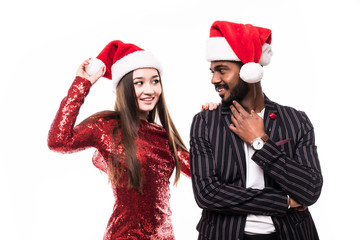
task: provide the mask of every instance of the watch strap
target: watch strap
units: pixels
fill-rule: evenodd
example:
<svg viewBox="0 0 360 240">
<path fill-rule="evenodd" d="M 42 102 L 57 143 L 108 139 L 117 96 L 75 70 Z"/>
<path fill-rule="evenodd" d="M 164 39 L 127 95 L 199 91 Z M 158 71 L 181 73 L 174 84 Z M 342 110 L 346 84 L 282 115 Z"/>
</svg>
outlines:
<svg viewBox="0 0 360 240">
<path fill-rule="evenodd" d="M 269 136 L 266 134 L 262 136 L 261 139 L 263 140 L 264 144 L 269 140 Z"/>
</svg>

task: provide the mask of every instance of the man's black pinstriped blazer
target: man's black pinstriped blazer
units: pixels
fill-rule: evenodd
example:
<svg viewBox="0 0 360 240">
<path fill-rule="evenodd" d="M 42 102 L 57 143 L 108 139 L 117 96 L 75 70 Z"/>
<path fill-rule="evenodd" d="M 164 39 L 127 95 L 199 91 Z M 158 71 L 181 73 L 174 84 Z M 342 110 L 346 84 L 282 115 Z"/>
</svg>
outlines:
<svg viewBox="0 0 360 240">
<path fill-rule="evenodd" d="M 313 220 L 308 210 L 300 212 L 292 209 L 288 210 L 287 199 L 287 194 L 300 204 L 307 206 L 314 204 L 319 197 L 323 181 L 315 141 L 313 126 L 304 112 L 298 111 L 290 107 L 285 107 L 271 101 L 265 97 L 265 107 L 264 122 L 265 130 L 270 138 L 261 150 L 255 152 L 252 158 L 264 171 L 265 188 L 261 190 L 246 188 L 246 164 L 242 140 L 228 128 L 231 122 L 231 110 L 220 105 L 216 110 L 201 112 L 194 116 L 190 136 L 190 159 L 193 189 L 197 204 L 203 209 L 201 218 L 197 226 L 199 233 L 199 239 L 224 240 L 230 240 L 243 239 L 244 228 L 247 214 L 254 214 L 271 216 L 279 239 L 284 240 L 306 240 L 319 239 Z M 275 120 L 269 117 L 269 113 L 274 113 L 276 116 Z"/>
</svg>

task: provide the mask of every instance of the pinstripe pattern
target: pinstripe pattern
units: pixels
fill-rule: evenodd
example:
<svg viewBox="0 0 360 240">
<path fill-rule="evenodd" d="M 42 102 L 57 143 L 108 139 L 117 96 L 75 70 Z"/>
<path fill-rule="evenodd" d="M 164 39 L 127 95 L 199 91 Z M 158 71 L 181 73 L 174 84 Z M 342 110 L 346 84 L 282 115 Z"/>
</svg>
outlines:
<svg viewBox="0 0 360 240">
<path fill-rule="evenodd" d="M 263 148 L 255 153 L 252 158 L 264 171 L 265 179 L 265 188 L 261 190 L 246 188 L 246 164 L 242 141 L 228 127 L 231 121 L 231 110 L 220 107 L 213 111 L 204 111 L 195 115 L 191 128 L 190 139 L 190 160 L 193 188 L 196 202 L 203 210 L 201 218 L 197 226 L 199 233 L 199 239 L 229 240 L 242 239 L 247 214 L 267 215 L 272 217 L 279 239 L 296 240 L 304 239 L 305 240 L 318 239 L 317 233 L 309 211 L 299 212 L 287 209 L 287 194 L 301 204 L 309 206 L 316 202 L 320 194 L 322 185 L 322 177 L 316 149 L 313 128 L 305 113 L 296 110 L 292 108 L 279 105 L 266 98 L 266 106 L 264 118 L 265 130 L 270 138 Z M 269 113 L 276 113 L 277 119 L 268 118 Z"/>
</svg>

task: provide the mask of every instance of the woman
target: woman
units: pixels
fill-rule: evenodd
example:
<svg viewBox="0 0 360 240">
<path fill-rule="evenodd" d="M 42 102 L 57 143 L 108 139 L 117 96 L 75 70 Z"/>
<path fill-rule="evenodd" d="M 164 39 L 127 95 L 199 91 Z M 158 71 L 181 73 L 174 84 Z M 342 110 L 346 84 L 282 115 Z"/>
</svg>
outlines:
<svg viewBox="0 0 360 240">
<path fill-rule="evenodd" d="M 132 44 L 127 44 L 120 41 L 113 41 L 108 44 L 96 59 L 92 59 L 91 63 L 87 60 L 83 62 L 77 71 L 76 77 L 61 105 L 49 132 L 48 144 L 50 149 L 61 152 L 72 152 L 82 150 L 89 147 L 97 148 L 93 158 L 95 166 L 107 173 L 113 188 L 115 199 L 114 211 L 109 220 L 104 239 L 175 239 L 170 218 L 169 197 L 169 179 L 176 168 L 175 183 L 179 180 L 180 171 L 190 177 L 189 164 L 189 154 L 172 121 L 166 106 L 161 81 L 161 69 L 160 65 L 154 56 Z M 93 115 L 74 127 L 77 115 L 83 102 L 91 87 L 103 75 L 108 78 L 112 79 L 117 98 L 114 111 L 104 111 Z M 157 115 L 162 125 L 158 125 L 153 121 Z"/>
</svg>

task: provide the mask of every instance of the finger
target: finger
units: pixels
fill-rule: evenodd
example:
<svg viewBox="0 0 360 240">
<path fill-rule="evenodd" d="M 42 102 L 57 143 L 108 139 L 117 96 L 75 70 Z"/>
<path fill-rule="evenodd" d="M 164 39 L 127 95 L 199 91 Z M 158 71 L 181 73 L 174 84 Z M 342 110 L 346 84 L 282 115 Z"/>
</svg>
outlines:
<svg viewBox="0 0 360 240">
<path fill-rule="evenodd" d="M 89 58 L 85 60 L 84 63 L 86 65 L 88 65 L 90 62 L 91 58 Z"/>
<path fill-rule="evenodd" d="M 234 128 L 238 128 L 239 127 L 239 123 L 237 119 L 233 116 L 231 116 L 231 121 L 234 127 Z"/>
<path fill-rule="evenodd" d="M 251 109 L 250 116 L 251 117 L 256 118 L 258 116 L 253 109 L 252 111 Z"/>
<path fill-rule="evenodd" d="M 236 120 L 240 120 L 242 116 L 235 108 L 234 106 L 230 106 L 230 109 L 232 113 L 232 117 L 235 117 Z"/>
<path fill-rule="evenodd" d="M 291 206 L 294 208 L 301 206 L 301 205 L 294 200 L 295 199 L 290 198 Z"/>
<path fill-rule="evenodd" d="M 253 110 L 251 110 L 251 114 L 253 118 L 258 119 L 263 119 L 260 115 Z"/>
<path fill-rule="evenodd" d="M 221 103 L 211 103 L 211 109 L 209 110 L 213 110 L 217 109 L 220 104 Z"/>
<path fill-rule="evenodd" d="M 207 101 L 205 104 L 205 110 L 208 110 L 209 108 L 209 103 Z"/>
<path fill-rule="evenodd" d="M 91 80 L 90 80 L 92 83 L 93 84 L 98 81 L 99 78 L 103 75 L 105 68 L 106 67 L 101 67 L 95 75 L 91 76 Z"/>
<path fill-rule="evenodd" d="M 246 111 L 238 102 L 234 100 L 232 103 L 233 103 L 233 107 L 234 105 L 236 109 L 241 115 L 245 116 L 248 116 L 249 115 Z"/>
<path fill-rule="evenodd" d="M 213 110 L 213 103 L 209 103 L 209 110 Z"/>
<path fill-rule="evenodd" d="M 91 75 L 89 75 L 85 70 L 84 73 L 85 77 L 93 84 L 91 85 L 94 85 L 102 75 L 104 68 L 105 67 L 101 67 L 95 74 Z"/>
<path fill-rule="evenodd" d="M 89 60 L 91 59 L 87 59 L 83 61 L 79 66 L 77 70 L 77 75 L 79 75 L 84 72 L 85 72 L 85 66 L 89 64 Z"/>
<path fill-rule="evenodd" d="M 302 206 L 301 206 L 296 209 L 299 211 L 305 211 L 306 209 L 306 207 Z"/>
<path fill-rule="evenodd" d="M 252 109 L 249 115 L 249 117 L 253 117 L 252 118 L 254 117 L 253 112 L 253 111 Z"/>
<path fill-rule="evenodd" d="M 240 138 L 244 141 L 244 140 L 241 135 L 241 131 L 238 130 L 240 129 L 238 129 L 232 124 L 230 124 L 229 127 L 230 130 L 234 133 Z"/>
<path fill-rule="evenodd" d="M 298 206 L 300 207 L 296 207 L 295 210 L 300 211 L 305 211 L 307 208 L 307 206 Z"/>
<path fill-rule="evenodd" d="M 87 58 L 89 59 L 84 60 L 80 66 L 80 67 L 84 69 L 85 66 L 88 65 L 91 58 Z"/>
<path fill-rule="evenodd" d="M 99 78 L 104 75 L 105 71 L 105 67 L 101 67 L 95 75 L 98 79 Z"/>
<path fill-rule="evenodd" d="M 230 130 L 234 132 L 236 132 L 236 126 L 235 128 L 234 124 L 230 124 L 229 127 Z"/>
</svg>

